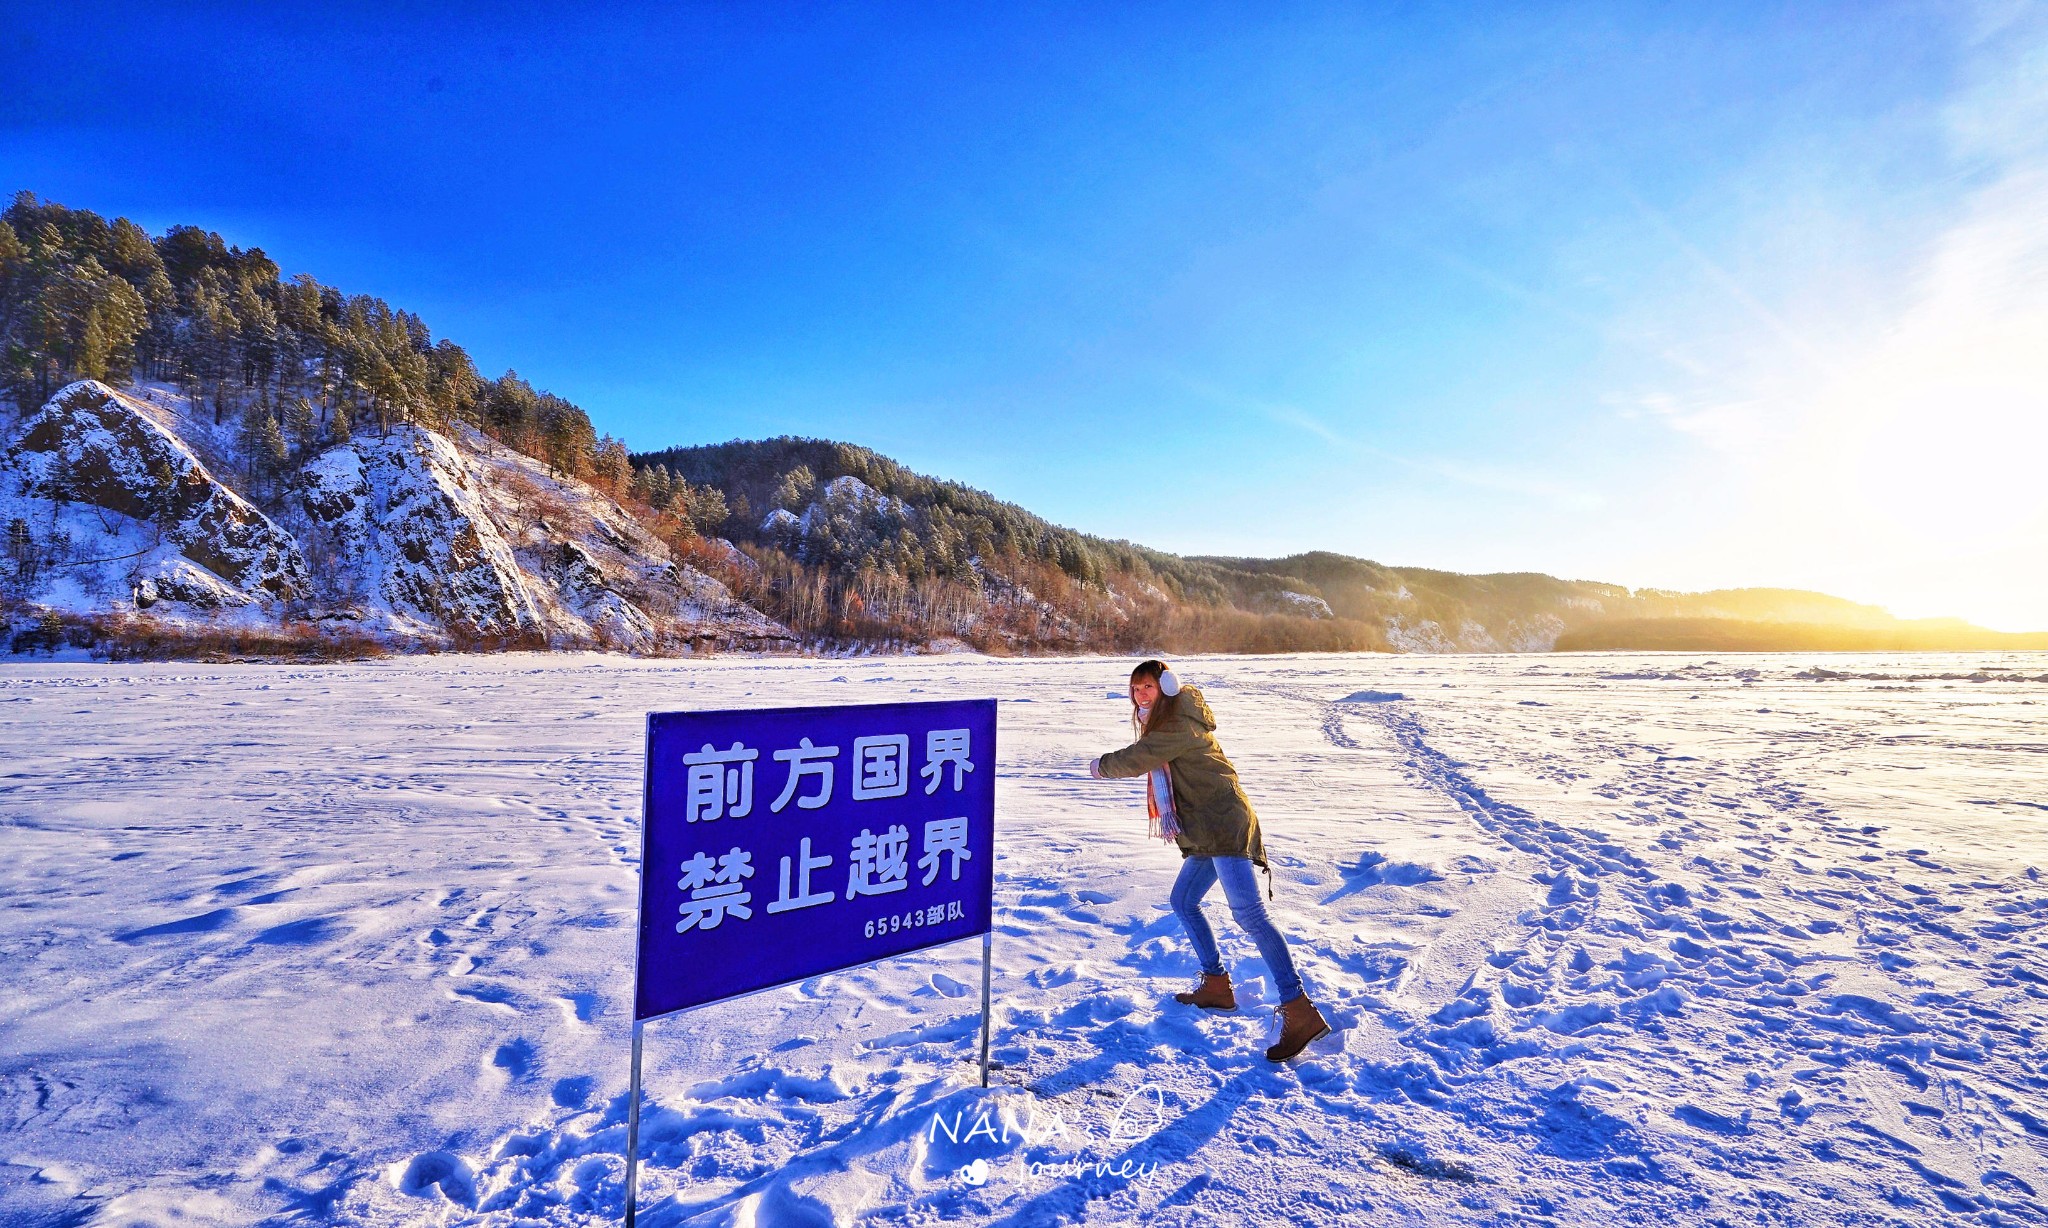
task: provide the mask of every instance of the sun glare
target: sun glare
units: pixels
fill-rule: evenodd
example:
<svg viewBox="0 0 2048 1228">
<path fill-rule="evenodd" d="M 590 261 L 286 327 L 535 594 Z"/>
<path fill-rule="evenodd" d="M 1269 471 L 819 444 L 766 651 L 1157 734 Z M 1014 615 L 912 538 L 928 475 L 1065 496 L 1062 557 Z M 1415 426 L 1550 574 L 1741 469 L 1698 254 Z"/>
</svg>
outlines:
<svg viewBox="0 0 2048 1228">
<path fill-rule="evenodd" d="M 2048 457 L 2048 225 L 2033 206 L 2048 179 L 2029 173 L 1980 196 L 1975 209 L 1942 239 L 1925 266 L 1921 294 L 1885 335 L 1849 354 L 1830 356 L 1826 370 L 1783 381 L 1774 404 L 1783 447 L 1768 449 L 1747 538 L 1797 574 L 1787 550 L 1813 555 L 1819 588 L 1848 575 L 1866 578 L 1858 594 L 1908 618 L 1947 613 L 2008 630 L 2048 627 L 2048 576 L 2040 565 L 2048 539 L 2048 484 L 2039 474 Z"/>
</svg>

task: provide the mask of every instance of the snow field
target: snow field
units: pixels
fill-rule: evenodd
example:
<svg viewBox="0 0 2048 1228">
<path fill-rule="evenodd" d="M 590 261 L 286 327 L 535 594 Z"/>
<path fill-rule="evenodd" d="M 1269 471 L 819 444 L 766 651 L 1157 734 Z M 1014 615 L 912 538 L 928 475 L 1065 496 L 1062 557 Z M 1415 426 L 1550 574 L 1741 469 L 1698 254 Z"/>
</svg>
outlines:
<svg viewBox="0 0 2048 1228">
<path fill-rule="evenodd" d="M 1175 666 L 1206 693 L 1266 828 L 1279 886 L 1272 908 L 1336 1034 L 1285 1067 L 1263 1061 L 1273 993 L 1216 893 L 1208 905 L 1238 986 L 1239 1012 L 1198 1014 L 1169 1000 L 1197 971 L 1166 897 L 1179 857 L 1147 839 L 1137 787 L 1086 779 L 1085 758 L 1127 741 L 1122 660 L 635 661 L 593 656 L 434 657 L 342 666 L 0 666 L 6 1001 L 0 1012 L 0 1218 L 12 1223 L 613 1224 L 620 1213 L 642 720 L 647 710 L 995 695 L 1003 700 L 998 811 L 995 1086 L 976 1087 L 980 951 L 971 941 L 651 1024 L 641 1203 L 646 1224 L 713 1223 L 2033 1223 L 2048 1218 L 2048 1090 L 2037 1040 L 2047 1015 L 2048 656 L 1584 656 L 1199 658 Z"/>
</svg>

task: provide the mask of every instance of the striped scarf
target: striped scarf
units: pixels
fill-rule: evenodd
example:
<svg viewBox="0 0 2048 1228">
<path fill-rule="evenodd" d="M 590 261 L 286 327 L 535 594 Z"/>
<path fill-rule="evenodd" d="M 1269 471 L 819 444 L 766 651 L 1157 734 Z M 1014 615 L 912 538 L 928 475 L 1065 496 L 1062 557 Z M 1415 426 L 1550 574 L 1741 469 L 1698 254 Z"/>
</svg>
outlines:
<svg viewBox="0 0 2048 1228">
<path fill-rule="evenodd" d="M 1146 799 L 1149 835 L 1168 843 L 1174 843 L 1180 833 L 1173 797 L 1170 773 L 1165 764 L 1147 773 Z M 1144 731 L 1144 722 L 1149 713 L 1149 707 L 1139 709 L 1133 719 L 1136 735 L 1142 739 Z"/>
</svg>

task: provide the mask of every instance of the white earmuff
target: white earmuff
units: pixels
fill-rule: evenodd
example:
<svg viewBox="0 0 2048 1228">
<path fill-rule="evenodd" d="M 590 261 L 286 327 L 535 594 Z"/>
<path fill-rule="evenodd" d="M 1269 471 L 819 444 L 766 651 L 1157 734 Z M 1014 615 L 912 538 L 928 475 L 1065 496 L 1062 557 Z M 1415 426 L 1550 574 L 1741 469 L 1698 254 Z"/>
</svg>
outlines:
<svg viewBox="0 0 2048 1228">
<path fill-rule="evenodd" d="M 1162 672 L 1158 680 L 1158 686 L 1161 694 L 1169 697 L 1178 694 L 1181 688 L 1180 682 L 1172 669 L 1168 668 Z"/>
</svg>

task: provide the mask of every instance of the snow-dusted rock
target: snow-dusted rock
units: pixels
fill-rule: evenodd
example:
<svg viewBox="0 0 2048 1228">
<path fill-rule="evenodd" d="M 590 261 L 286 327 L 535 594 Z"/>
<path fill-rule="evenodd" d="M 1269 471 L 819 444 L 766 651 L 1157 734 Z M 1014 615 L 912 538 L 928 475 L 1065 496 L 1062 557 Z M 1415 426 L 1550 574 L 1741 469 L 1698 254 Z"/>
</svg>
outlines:
<svg viewBox="0 0 2048 1228">
<path fill-rule="evenodd" d="M 1080 645 L 1085 639 L 1085 629 L 1028 587 L 994 569 L 981 566 L 978 559 L 973 561 L 980 586 L 988 604 L 987 614 L 974 621 L 986 628 L 992 628 L 1017 644 Z"/>
<path fill-rule="evenodd" d="M 443 436 L 417 427 L 399 426 L 382 438 L 367 437 L 331 448 L 308 462 L 297 475 L 295 486 L 299 507 L 331 560 L 330 576 L 398 631 L 449 631 L 476 636 L 509 636 L 540 630 L 541 615 L 510 547 L 489 514 L 463 455 Z"/>
<path fill-rule="evenodd" d="M 1505 632 L 1500 638 L 1507 651 L 1521 652 L 1548 652 L 1554 649 L 1559 638 L 1566 628 L 1564 620 L 1556 615 L 1546 613 L 1510 621 Z"/>
<path fill-rule="evenodd" d="M 516 543 L 513 554 L 539 610 L 546 640 L 557 647 L 664 653 L 711 648 L 782 652 L 797 645 L 793 632 L 740 600 L 720 581 L 672 555 L 671 548 L 594 487 L 576 479 L 551 473 L 541 461 L 498 447 L 474 430 L 459 428 L 453 438 L 505 540 Z M 734 575 L 759 574 L 753 561 L 722 538 L 697 543 L 709 565 Z"/>
<path fill-rule="evenodd" d="M 1263 612 L 1284 614 L 1315 619 L 1333 619 L 1335 615 L 1328 603 L 1321 597 L 1292 590 L 1279 590 L 1258 594 L 1253 603 L 1254 608 Z"/>
<path fill-rule="evenodd" d="M 152 610 L 167 602 L 182 605 L 194 611 L 210 612 L 253 605 L 254 601 L 248 594 L 227 584 L 212 573 L 181 556 L 158 561 L 137 578 L 132 588 L 132 600 L 138 610 Z"/>
<path fill-rule="evenodd" d="M 625 577 L 613 575 L 592 549 L 573 541 L 560 542 L 554 572 L 561 600 L 583 620 L 601 645 L 625 651 L 648 652 L 658 647 L 658 631 L 649 615 L 619 592 Z"/>
<path fill-rule="evenodd" d="M 1444 653 L 1459 651 L 1459 646 L 1435 621 L 1394 617 L 1387 622 L 1386 635 L 1389 646 L 1397 652 Z"/>
<path fill-rule="evenodd" d="M 300 596 L 311 586 L 306 562 L 293 537 L 217 478 L 190 448 L 156 420 L 156 408 L 92 380 L 66 386 L 21 424 L 17 438 L 0 455 L 0 516 L 17 551 L 34 557 L 32 568 L 17 563 L 16 577 L 29 601 L 89 612 L 176 601 L 203 610 L 247 606 Z"/>
<path fill-rule="evenodd" d="M 414 647 L 492 642 L 661 654 L 707 647 L 775 651 L 794 647 L 795 636 L 706 573 L 684 562 L 608 495 L 459 425 L 446 434 L 408 425 L 325 449 L 271 490 L 267 513 L 215 475 L 236 472 L 238 438 L 167 387 L 133 395 L 83 381 L 68 387 L 19 425 L 0 418 L 0 594 L 35 619 L 40 611 L 92 617 L 134 615 L 191 629 L 229 623 L 250 631 L 301 620 Z M 740 577 L 755 565 L 727 542 L 706 566 Z"/>
<path fill-rule="evenodd" d="M 790 536 L 798 543 L 797 552 L 806 562 L 833 563 L 866 553 L 917 525 L 916 512 L 904 500 L 881 493 L 855 476 L 845 475 L 824 483 L 802 513 L 793 531 L 771 513 L 772 528 L 764 522 L 764 531 Z"/>
</svg>

